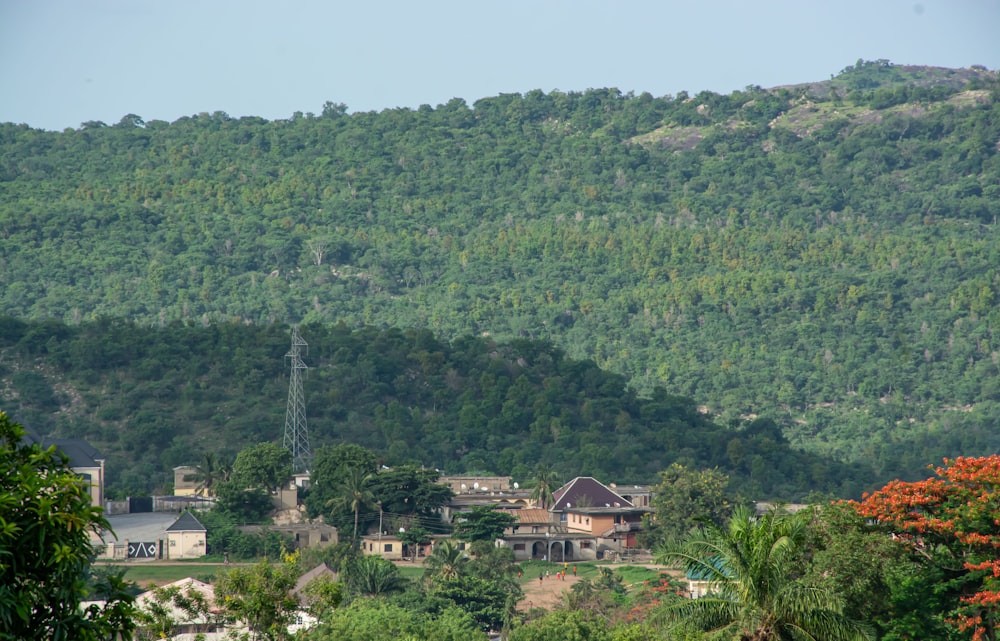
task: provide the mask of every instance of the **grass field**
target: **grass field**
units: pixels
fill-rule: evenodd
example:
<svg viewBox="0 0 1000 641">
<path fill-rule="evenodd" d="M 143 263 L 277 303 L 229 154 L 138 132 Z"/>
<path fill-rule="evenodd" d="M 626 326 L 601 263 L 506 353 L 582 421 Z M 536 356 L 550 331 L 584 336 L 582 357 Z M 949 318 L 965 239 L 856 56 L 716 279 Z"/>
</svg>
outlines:
<svg viewBox="0 0 1000 641">
<path fill-rule="evenodd" d="M 103 565 L 103 568 L 125 569 L 125 581 L 134 582 L 142 588 L 148 587 L 151 583 L 159 586 L 188 577 L 194 578 L 205 582 L 212 582 L 224 566 L 211 564 L 197 563 L 182 563 L 160 564 L 138 563 L 124 563 L 126 564 Z"/>
<path fill-rule="evenodd" d="M 162 585 L 188 577 L 207 582 L 213 582 L 219 573 L 225 570 L 225 566 L 218 563 L 175 562 L 167 563 L 127 563 L 108 565 L 103 567 L 125 570 L 125 579 L 145 588 L 151 584 Z M 661 571 L 640 566 L 614 566 L 614 571 L 620 575 L 624 584 L 628 586 L 639 584 L 646 580 L 656 579 Z M 562 569 L 562 564 L 536 561 L 527 561 L 519 564 L 522 574 L 521 579 L 522 583 L 537 579 L 539 575 L 547 570 L 552 574 Z M 569 563 L 567 570 L 571 574 L 575 564 L 579 577 L 597 580 L 604 563 Z M 397 563 L 403 577 L 410 580 L 419 580 L 423 575 L 424 569 L 421 563 Z"/>
</svg>

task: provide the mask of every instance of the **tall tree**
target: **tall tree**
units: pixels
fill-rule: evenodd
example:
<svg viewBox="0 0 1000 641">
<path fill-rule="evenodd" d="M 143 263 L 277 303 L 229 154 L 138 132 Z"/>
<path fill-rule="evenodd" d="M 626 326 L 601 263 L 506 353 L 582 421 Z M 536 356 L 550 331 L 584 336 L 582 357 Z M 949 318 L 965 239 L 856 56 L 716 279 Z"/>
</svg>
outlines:
<svg viewBox="0 0 1000 641">
<path fill-rule="evenodd" d="M 645 536 L 651 548 L 664 542 L 678 539 L 705 522 L 712 522 L 718 525 L 724 522 L 733 509 L 734 501 L 729 494 L 729 477 L 717 469 L 692 470 L 678 463 L 674 463 L 659 473 L 659 481 L 653 489 L 653 516 L 646 522 L 650 526 Z"/>
<path fill-rule="evenodd" d="M 388 470 L 383 470 L 370 477 L 368 486 L 377 500 L 381 502 L 383 511 L 401 517 L 406 517 L 411 521 L 416 520 L 428 525 L 440 522 L 439 511 L 452 497 L 452 492 L 448 486 L 438 483 L 439 472 L 420 468 L 410 465 L 404 465 Z"/>
<path fill-rule="evenodd" d="M 760 517 L 746 507 L 737 509 L 724 526 L 710 524 L 690 534 L 680 547 L 660 554 L 656 560 L 666 563 L 678 563 L 691 575 L 708 581 L 712 588 L 707 596 L 664 606 L 664 613 L 668 618 L 744 641 L 780 641 L 796 639 L 862 641 L 873 638 L 870 631 L 860 623 L 843 616 L 841 601 L 838 596 L 827 590 L 806 585 L 797 578 L 800 564 L 798 557 L 805 532 L 805 519 L 772 511 Z"/>
<path fill-rule="evenodd" d="M 289 638 L 287 627 L 294 619 L 294 614 L 298 604 L 290 595 L 299 575 L 298 566 L 293 562 L 285 560 L 279 563 L 262 562 L 250 567 L 234 567 L 220 575 L 215 585 L 216 602 L 230 615 L 245 624 L 250 631 L 252 641 L 262 640 L 275 641 Z"/>
<path fill-rule="evenodd" d="M 469 542 L 484 541 L 492 542 L 503 537 L 505 530 L 513 525 L 516 520 L 507 510 L 500 510 L 496 505 L 487 505 L 485 506 L 474 506 L 471 511 L 460 515 L 461 520 L 457 522 L 454 528 L 454 533 L 456 537 Z"/>
<path fill-rule="evenodd" d="M 244 489 L 255 488 L 263 489 L 269 492 L 274 492 L 290 478 L 292 472 L 291 457 L 291 452 L 278 444 L 270 442 L 264 442 L 244 449 L 239 452 L 233 465 L 232 481 Z"/>
<path fill-rule="evenodd" d="M 327 507 L 335 511 L 348 510 L 353 512 L 354 520 L 353 541 L 357 544 L 358 538 L 359 516 L 362 509 L 375 504 L 375 497 L 368 485 L 373 477 L 366 473 L 360 468 L 352 468 L 343 480 L 338 493 L 328 501 Z"/>
<path fill-rule="evenodd" d="M 214 453 L 208 452 L 203 455 L 202 461 L 199 465 L 195 467 L 195 472 L 184 476 L 185 481 L 197 483 L 196 492 L 197 496 L 214 496 L 216 486 L 218 482 L 226 480 L 228 474 L 225 470 L 224 466 L 219 463 Z"/>
<path fill-rule="evenodd" d="M 133 602 L 120 575 L 107 575 L 91 590 L 86 585 L 91 572 L 90 562 L 96 550 L 90 539 L 92 533 L 111 529 L 108 521 L 101 516 L 101 509 L 92 506 L 88 488 L 70 468 L 67 458 L 53 447 L 45 449 L 27 440 L 24 429 L 0 412 L 0 504 L 0 639 L 38 639 L 95 641 L 119 636 L 130 637 L 134 629 Z M 105 605 L 80 606 L 85 599 L 105 599 Z"/>
<path fill-rule="evenodd" d="M 320 447 L 314 454 L 310 490 L 306 498 L 306 506 L 310 516 L 315 517 L 321 514 L 327 517 L 333 516 L 328 505 L 340 494 L 341 487 L 354 470 L 359 470 L 364 477 L 377 471 L 376 458 L 372 451 L 355 444 L 340 444 L 333 446 Z"/>
<path fill-rule="evenodd" d="M 944 465 L 935 468 L 936 478 L 915 482 L 893 481 L 855 505 L 859 514 L 877 522 L 880 528 L 889 532 L 915 555 L 946 570 L 949 580 L 940 587 L 950 586 L 955 610 L 951 618 L 960 630 L 973 632 L 973 639 L 995 641 L 1000 629 L 1000 551 L 1000 454 L 986 457 L 961 457 L 945 460 Z M 938 557 L 944 551 L 947 558 Z"/>
<path fill-rule="evenodd" d="M 551 467 L 545 464 L 539 464 L 535 469 L 533 481 L 534 485 L 532 489 L 530 497 L 536 504 L 540 508 L 547 509 L 553 501 L 553 491 L 558 481 Z"/>
</svg>

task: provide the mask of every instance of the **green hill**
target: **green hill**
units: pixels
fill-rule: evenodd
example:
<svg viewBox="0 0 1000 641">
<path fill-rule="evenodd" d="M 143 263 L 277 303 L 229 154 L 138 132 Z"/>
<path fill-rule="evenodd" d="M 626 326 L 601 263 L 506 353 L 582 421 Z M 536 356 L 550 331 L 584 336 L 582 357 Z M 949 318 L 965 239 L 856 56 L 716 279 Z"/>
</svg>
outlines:
<svg viewBox="0 0 1000 641">
<path fill-rule="evenodd" d="M 792 449 L 775 422 L 762 420 L 721 427 L 689 400 L 657 389 L 645 400 L 626 390 L 623 377 L 603 371 L 592 362 L 572 360 L 546 342 L 519 340 L 504 344 L 468 336 L 445 344 L 426 330 L 350 330 L 344 326 L 305 325 L 300 332 L 309 344 L 305 390 L 311 447 L 347 442 L 373 449 L 388 464 L 416 463 L 455 473 L 509 474 L 526 481 L 540 463 L 562 476 L 593 475 L 622 482 L 654 482 L 659 471 L 676 461 L 694 467 L 722 467 L 732 475 L 742 493 L 755 497 L 799 498 L 814 490 L 854 497 L 875 481 L 869 471 Z M 42 432 L 87 437 L 107 455 L 110 487 L 114 493 L 145 492 L 172 482 L 171 467 L 198 461 L 208 451 L 230 461 L 239 449 L 263 441 L 282 439 L 288 373 L 282 356 L 289 350 L 289 333 L 284 326 L 223 324 L 201 327 L 175 323 L 156 329 L 109 319 L 73 327 L 1 318 L 0 355 L 13 366 L 0 371 L 10 385 L 2 391 L 10 415 Z"/>
<path fill-rule="evenodd" d="M 995 236 L 1000 204 L 1000 85 L 995 71 L 901 67 L 878 61 L 851 66 L 829 81 L 793 87 L 657 97 L 608 89 L 496 96 L 474 102 L 349 115 L 341 104 L 279 122 L 206 113 L 169 123 L 128 115 L 112 126 L 94 122 L 59 134 L 0 124 L 0 309 L 21 319 L 83 323 L 111 316 L 162 329 L 176 323 L 313 323 L 429 329 L 443 340 L 486 333 L 502 344 L 517 338 L 540 339 L 621 376 L 641 398 L 659 386 L 704 405 L 725 424 L 758 415 L 778 421 L 789 441 L 814 452 L 861 463 L 879 477 L 921 475 L 925 464 L 940 457 L 995 451 L 1000 444 L 999 244 Z"/>
</svg>

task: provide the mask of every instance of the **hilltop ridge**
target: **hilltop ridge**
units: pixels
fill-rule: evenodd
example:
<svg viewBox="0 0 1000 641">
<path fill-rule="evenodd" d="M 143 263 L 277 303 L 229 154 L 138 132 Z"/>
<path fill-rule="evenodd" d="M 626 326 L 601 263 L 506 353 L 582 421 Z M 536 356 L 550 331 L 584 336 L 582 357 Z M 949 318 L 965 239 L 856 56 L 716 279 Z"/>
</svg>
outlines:
<svg viewBox="0 0 1000 641">
<path fill-rule="evenodd" d="M 944 70 L 862 61 L 828 81 L 770 89 L 657 97 L 608 89 L 503 95 L 430 107 L 350 114 L 339 104 L 281 122 L 206 113 L 167 124 L 130 114 L 112 126 L 94 122 L 59 134 L 0 124 L 0 304 L 7 314 L 32 322 L 99 323 L 114 317 L 145 326 L 308 323 L 428 329 L 444 340 L 487 334 L 495 340 L 541 339 L 621 376 L 642 397 L 659 387 L 704 406 L 723 423 L 760 415 L 780 423 L 789 441 L 812 452 L 863 464 L 879 474 L 917 474 L 930 459 L 995 450 L 1000 412 L 998 315 L 1000 247 L 995 235 L 1000 206 L 1000 80 L 985 69 Z M 0 372 L 5 404 L 19 403 L 31 371 L 45 379 L 43 366 L 23 361 Z M 81 429 L 68 417 L 65 430 Z"/>
</svg>

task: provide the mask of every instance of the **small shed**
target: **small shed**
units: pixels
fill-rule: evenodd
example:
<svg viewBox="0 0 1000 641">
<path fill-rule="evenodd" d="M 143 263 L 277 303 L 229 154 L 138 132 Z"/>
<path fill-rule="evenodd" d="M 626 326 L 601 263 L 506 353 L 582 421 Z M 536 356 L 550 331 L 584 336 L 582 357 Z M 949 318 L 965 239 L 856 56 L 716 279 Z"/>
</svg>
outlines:
<svg viewBox="0 0 1000 641">
<path fill-rule="evenodd" d="M 184 559 L 201 557 L 206 554 L 206 541 L 207 529 L 194 516 L 191 512 L 184 512 L 177 520 L 166 529 L 168 543 L 166 557 L 170 559 Z"/>
</svg>

